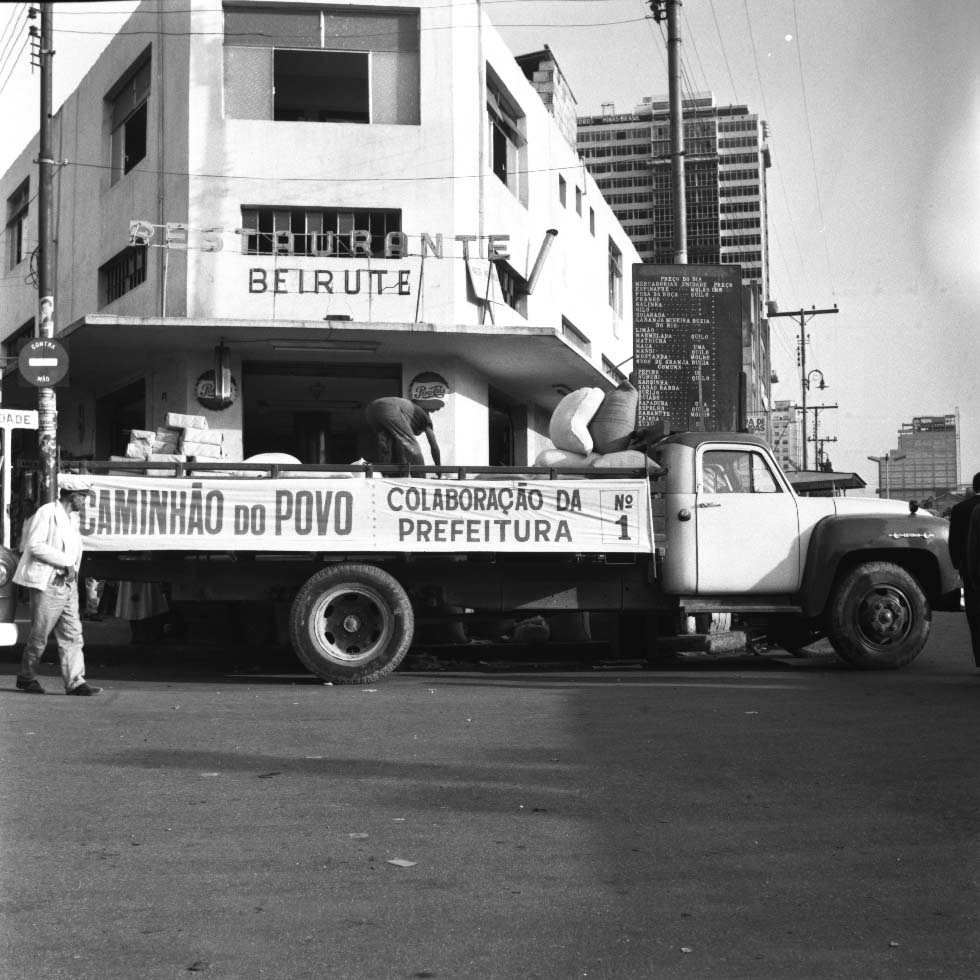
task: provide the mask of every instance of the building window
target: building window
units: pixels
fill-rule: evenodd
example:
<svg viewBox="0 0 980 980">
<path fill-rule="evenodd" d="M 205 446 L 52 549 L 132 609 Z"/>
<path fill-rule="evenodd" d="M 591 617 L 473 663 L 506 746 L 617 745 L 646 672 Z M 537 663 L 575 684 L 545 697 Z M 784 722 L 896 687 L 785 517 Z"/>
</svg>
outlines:
<svg viewBox="0 0 980 980">
<path fill-rule="evenodd" d="M 7 200 L 7 221 L 6 225 L 7 239 L 7 269 L 12 269 L 25 258 L 26 250 L 25 238 L 29 203 L 29 178 L 27 178 Z"/>
<path fill-rule="evenodd" d="M 591 206 L 589 209 L 589 222 L 590 232 L 594 237 L 595 233 L 596 224 L 595 221 L 595 211 Z"/>
<path fill-rule="evenodd" d="M 107 98 L 110 115 L 110 162 L 111 182 L 114 183 L 131 170 L 147 155 L 147 107 L 151 82 L 151 61 L 148 55 L 122 79 Z"/>
<path fill-rule="evenodd" d="M 490 165 L 493 172 L 523 204 L 527 203 L 525 116 L 488 64 L 487 69 L 487 107 L 490 129 Z"/>
<path fill-rule="evenodd" d="M 266 207 L 242 207 L 242 253 L 249 254 L 348 257 L 366 256 L 386 258 L 386 239 L 392 232 L 401 232 L 401 211 L 394 209 L 293 209 Z"/>
<path fill-rule="evenodd" d="M 621 370 L 619 366 L 612 363 L 607 357 L 602 356 L 602 366 L 604 374 L 612 380 L 617 385 L 629 379 L 628 376 Z"/>
<path fill-rule="evenodd" d="M 505 303 L 521 315 L 527 317 L 527 282 L 506 260 L 498 259 L 493 263 L 500 286 L 502 298 Z"/>
<path fill-rule="evenodd" d="M 16 359 L 24 345 L 35 336 L 35 321 L 33 317 L 4 339 L 2 346 L 3 356 L 10 360 Z"/>
<path fill-rule="evenodd" d="M 567 187 L 565 179 L 559 174 L 558 181 L 558 192 L 559 200 L 562 207 L 565 207 L 567 203 Z"/>
<path fill-rule="evenodd" d="M 313 7 L 297 8 L 251 4 L 225 7 L 224 68 L 225 114 L 230 118 L 301 122 L 418 125 L 420 121 L 419 17 L 418 9 Z"/>
<path fill-rule="evenodd" d="M 608 240 L 608 284 L 609 304 L 618 315 L 622 315 L 623 307 L 623 284 L 622 253 L 611 237 Z"/>
<path fill-rule="evenodd" d="M 369 55 L 365 52 L 275 50 L 274 55 L 274 94 L 273 119 L 279 121 L 341 122 L 370 123 Z"/>
<path fill-rule="evenodd" d="M 576 211 L 579 216 L 583 215 L 582 214 L 582 206 L 583 196 L 581 188 L 576 186 L 575 191 Z"/>
<path fill-rule="evenodd" d="M 100 307 L 105 306 L 129 292 L 145 281 L 147 273 L 147 246 L 130 246 L 99 268 Z"/>
<path fill-rule="evenodd" d="M 569 342 L 588 356 L 591 356 L 591 344 L 589 338 L 580 330 L 567 318 L 562 315 L 562 333 Z"/>
</svg>

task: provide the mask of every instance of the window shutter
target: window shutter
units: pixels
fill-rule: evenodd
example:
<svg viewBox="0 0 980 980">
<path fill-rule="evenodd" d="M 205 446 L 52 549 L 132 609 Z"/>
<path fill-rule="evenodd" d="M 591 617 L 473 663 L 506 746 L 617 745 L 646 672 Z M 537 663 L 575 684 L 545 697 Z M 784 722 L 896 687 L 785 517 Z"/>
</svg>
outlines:
<svg viewBox="0 0 980 980">
<path fill-rule="evenodd" d="M 124 123 L 128 117 L 148 99 L 150 91 L 151 79 L 151 60 L 147 59 L 124 84 L 113 100 L 111 128 L 114 130 Z"/>
</svg>

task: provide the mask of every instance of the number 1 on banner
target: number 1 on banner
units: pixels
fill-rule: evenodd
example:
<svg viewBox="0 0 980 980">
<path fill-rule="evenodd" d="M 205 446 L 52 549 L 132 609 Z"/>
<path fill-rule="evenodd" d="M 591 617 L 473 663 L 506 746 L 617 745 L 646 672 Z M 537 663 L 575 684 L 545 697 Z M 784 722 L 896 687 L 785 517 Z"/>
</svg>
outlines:
<svg viewBox="0 0 980 980">
<path fill-rule="evenodd" d="M 638 538 L 638 504 L 635 491 L 605 491 L 600 491 L 600 502 L 602 514 L 602 538 L 604 542 L 636 542 Z"/>
</svg>

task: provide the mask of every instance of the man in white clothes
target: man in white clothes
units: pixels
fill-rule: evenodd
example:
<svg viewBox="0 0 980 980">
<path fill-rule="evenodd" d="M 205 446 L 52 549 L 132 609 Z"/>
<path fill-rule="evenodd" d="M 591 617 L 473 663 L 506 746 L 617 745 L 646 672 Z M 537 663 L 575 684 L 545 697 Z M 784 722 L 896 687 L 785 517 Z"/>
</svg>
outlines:
<svg viewBox="0 0 980 980">
<path fill-rule="evenodd" d="M 17 690 L 44 695 L 45 691 L 37 679 L 36 670 L 52 630 L 55 634 L 66 695 L 92 696 L 102 689 L 86 684 L 78 590 L 78 573 L 83 551 L 78 514 L 84 505 L 91 487 L 88 481 L 77 475 L 63 474 L 58 477 L 59 500 L 41 506 L 32 517 L 22 537 L 22 554 L 13 580 L 30 592 L 31 624 L 16 682 Z"/>
</svg>

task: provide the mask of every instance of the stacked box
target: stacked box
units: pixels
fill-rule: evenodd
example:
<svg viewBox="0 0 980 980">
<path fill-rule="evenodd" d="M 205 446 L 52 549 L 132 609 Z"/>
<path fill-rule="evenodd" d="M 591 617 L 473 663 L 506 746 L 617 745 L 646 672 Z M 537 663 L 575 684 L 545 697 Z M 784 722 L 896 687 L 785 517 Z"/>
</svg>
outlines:
<svg viewBox="0 0 980 980">
<path fill-rule="evenodd" d="M 203 416 L 184 414 L 172 412 L 167 414 L 167 427 L 179 429 L 208 429 L 207 419 Z"/>
<path fill-rule="evenodd" d="M 175 453 L 179 451 L 179 445 L 182 429 L 168 426 L 161 426 L 155 431 L 152 447 L 152 451 L 158 453 Z"/>
<path fill-rule="evenodd" d="M 209 430 L 205 428 L 187 426 L 183 429 L 180 442 L 180 451 L 187 456 L 194 457 L 199 460 L 219 460 L 224 458 L 223 448 L 224 434 L 221 430 Z"/>
<path fill-rule="evenodd" d="M 190 442 L 186 440 L 182 440 L 181 445 L 181 453 L 186 457 L 193 457 L 199 460 L 219 460 L 224 458 L 221 444 L 217 444 Z"/>
<path fill-rule="evenodd" d="M 141 441 L 130 441 L 125 450 L 124 455 L 126 459 L 137 460 L 145 460 L 149 455 L 151 451 L 150 445 Z"/>
</svg>

